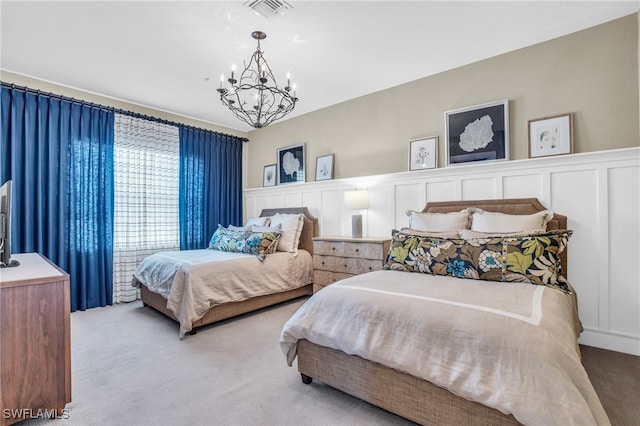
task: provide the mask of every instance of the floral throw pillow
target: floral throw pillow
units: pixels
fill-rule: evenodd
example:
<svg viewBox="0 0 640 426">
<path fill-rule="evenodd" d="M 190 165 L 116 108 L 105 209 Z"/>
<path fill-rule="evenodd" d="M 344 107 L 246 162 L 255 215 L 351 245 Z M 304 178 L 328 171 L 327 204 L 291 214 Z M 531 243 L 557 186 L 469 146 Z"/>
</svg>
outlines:
<svg viewBox="0 0 640 426">
<path fill-rule="evenodd" d="M 282 234 L 281 232 L 255 232 L 240 230 L 230 230 L 219 225 L 212 237 L 209 244 L 209 248 L 222 251 L 254 254 L 260 261 L 264 260 L 267 254 L 275 252 L 279 240 Z"/>
<path fill-rule="evenodd" d="M 390 249 L 384 269 L 452 276 L 462 278 L 508 282 L 523 282 L 538 285 L 543 285 L 559 289 L 567 293 L 571 292 L 567 281 L 563 274 L 559 255 L 565 250 L 568 240 L 572 234 L 571 230 L 554 231 L 539 235 L 466 239 L 448 239 L 418 236 L 394 230 Z"/>
</svg>

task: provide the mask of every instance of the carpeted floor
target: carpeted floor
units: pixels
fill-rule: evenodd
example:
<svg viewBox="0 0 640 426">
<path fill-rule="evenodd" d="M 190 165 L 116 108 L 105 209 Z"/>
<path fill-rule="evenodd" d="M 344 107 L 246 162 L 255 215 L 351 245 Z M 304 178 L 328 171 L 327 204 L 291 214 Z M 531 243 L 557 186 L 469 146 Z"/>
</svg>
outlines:
<svg viewBox="0 0 640 426">
<path fill-rule="evenodd" d="M 312 385 L 303 385 L 295 367 L 288 367 L 277 343 L 283 325 L 305 299 L 298 300 L 202 328 L 196 335 L 179 340 L 177 324 L 138 302 L 76 312 L 71 315 L 72 337 L 72 403 L 68 405 L 68 419 L 55 420 L 57 426 L 94 425 L 391 425 L 412 424 L 406 420 L 314 381 Z M 598 349 L 584 347 L 583 352 L 584 363 L 614 426 L 640 424 L 640 358 Z M 34 418 L 21 424 L 26 426 L 50 422 Z"/>
</svg>

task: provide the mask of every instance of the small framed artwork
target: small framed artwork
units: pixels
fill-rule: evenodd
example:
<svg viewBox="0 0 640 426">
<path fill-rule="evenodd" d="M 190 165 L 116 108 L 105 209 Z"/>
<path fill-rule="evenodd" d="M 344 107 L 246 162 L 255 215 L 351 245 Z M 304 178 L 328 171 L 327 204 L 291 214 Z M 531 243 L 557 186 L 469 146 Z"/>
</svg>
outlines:
<svg viewBox="0 0 640 426">
<path fill-rule="evenodd" d="M 411 140 L 409 143 L 409 171 L 437 168 L 437 150 L 438 140 L 437 136 Z"/>
<path fill-rule="evenodd" d="M 268 165 L 264 166 L 263 179 L 263 186 L 266 187 L 275 186 L 276 184 L 277 177 L 276 176 L 276 164 L 270 164 L 272 165 Z"/>
<path fill-rule="evenodd" d="M 322 156 L 316 157 L 316 175 L 315 180 L 317 181 L 328 180 L 333 179 L 334 153 Z"/>
<path fill-rule="evenodd" d="M 567 113 L 528 121 L 528 150 L 529 158 L 568 154 L 573 153 L 573 113 Z"/>
<path fill-rule="evenodd" d="M 445 121 L 447 160 L 447 166 L 488 161 L 509 160 L 509 122 L 508 99 L 445 112 Z"/>
<path fill-rule="evenodd" d="M 281 184 L 300 183 L 305 182 L 305 143 L 277 149 L 277 183 Z"/>
</svg>

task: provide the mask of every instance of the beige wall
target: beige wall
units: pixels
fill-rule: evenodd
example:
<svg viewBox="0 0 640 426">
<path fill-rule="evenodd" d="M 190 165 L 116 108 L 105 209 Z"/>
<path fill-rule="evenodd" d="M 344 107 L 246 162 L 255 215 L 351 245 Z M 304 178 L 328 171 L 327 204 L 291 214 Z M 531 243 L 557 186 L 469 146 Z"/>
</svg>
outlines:
<svg viewBox="0 0 640 426">
<path fill-rule="evenodd" d="M 262 166 L 276 162 L 276 148 L 306 142 L 307 154 L 307 181 L 313 181 L 315 174 L 315 157 L 333 152 L 336 157 L 334 171 L 335 179 L 407 171 L 408 141 L 417 137 L 435 135 L 439 137 L 439 167 L 445 165 L 444 124 L 444 111 L 505 99 L 510 100 L 510 159 L 527 159 L 527 121 L 552 115 L 574 112 L 575 153 L 639 146 L 638 13 L 602 25 L 372 94 L 278 123 L 249 133 L 246 188 L 262 187 Z"/>
</svg>

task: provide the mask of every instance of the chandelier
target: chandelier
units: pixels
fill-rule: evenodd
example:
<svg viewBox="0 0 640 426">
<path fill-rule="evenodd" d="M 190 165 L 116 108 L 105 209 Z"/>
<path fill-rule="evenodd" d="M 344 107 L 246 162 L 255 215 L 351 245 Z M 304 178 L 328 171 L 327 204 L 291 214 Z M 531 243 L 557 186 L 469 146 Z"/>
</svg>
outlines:
<svg viewBox="0 0 640 426">
<path fill-rule="evenodd" d="M 235 116 L 239 119 L 255 128 L 265 127 L 274 121 L 282 118 L 293 110 L 297 101 L 295 86 L 291 86 L 290 75 L 287 73 L 287 85 L 283 88 L 278 87 L 274 76 L 264 57 L 260 47 L 260 41 L 266 39 L 266 34 L 261 31 L 255 31 L 250 34 L 257 42 L 257 48 L 237 80 L 235 76 L 235 65 L 232 66 L 230 78 L 226 80 L 230 86 L 226 86 L 224 75 L 220 78 L 220 86 L 217 90 L 224 105 L 228 107 Z"/>
</svg>

